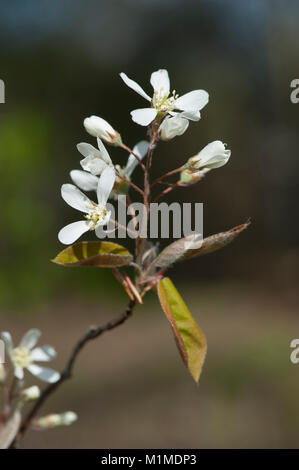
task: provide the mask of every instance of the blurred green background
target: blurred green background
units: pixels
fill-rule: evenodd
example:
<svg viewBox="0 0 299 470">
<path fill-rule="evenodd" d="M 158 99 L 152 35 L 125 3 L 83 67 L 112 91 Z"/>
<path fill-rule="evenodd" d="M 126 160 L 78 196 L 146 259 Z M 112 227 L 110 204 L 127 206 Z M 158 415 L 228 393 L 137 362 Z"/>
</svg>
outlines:
<svg viewBox="0 0 299 470">
<path fill-rule="evenodd" d="M 167 323 L 154 296 L 150 296 L 126 325 L 87 347 L 77 364 L 75 376 L 45 407 L 45 411 L 72 409 L 80 414 L 80 420 L 69 429 L 27 435 L 25 447 L 297 447 L 299 416 L 299 366 L 291 365 L 289 343 L 299 334 L 298 299 L 299 223 L 297 217 L 298 187 L 298 106 L 290 102 L 290 81 L 299 77 L 299 5 L 297 1 L 256 0 L 241 2 L 234 0 L 103 0 L 19 1 L 1 2 L 0 31 L 0 77 L 6 84 L 6 103 L 0 105 L 0 134 L 2 223 L 0 279 L 1 330 L 9 329 L 17 339 L 31 326 L 43 328 L 45 342 L 53 344 L 59 352 L 55 367 L 62 368 L 71 346 L 86 327 L 103 321 L 119 313 L 126 303 L 125 295 L 109 271 L 97 269 L 63 269 L 49 262 L 62 248 L 57 239 L 57 232 L 65 224 L 75 220 L 75 213 L 60 198 L 60 185 L 69 181 L 68 171 L 79 166 L 78 142 L 94 142 L 81 125 L 85 116 L 97 114 L 109 121 L 131 147 L 144 136 L 144 129 L 131 122 L 129 111 L 145 105 L 144 101 L 124 85 L 118 74 L 124 72 L 150 90 L 149 78 L 152 71 L 167 67 L 173 87 L 181 94 L 201 87 L 210 93 L 210 102 L 204 109 L 199 123 L 191 123 L 187 133 L 158 148 L 153 164 L 153 173 L 157 175 L 180 165 L 208 143 L 217 139 L 224 141 L 233 152 L 229 164 L 209 174 L 202 182 L 167 199 L 204 202 L 204 235 L 228 229 L 252 217 L 252 226 L 225 250 L 176 266 L 171 276 L 208 338 L 208 356 L 199 387 L 194 386 L 179 358 Z M 126 162 L 126 154 L 119 149 L 109 148 L 114 163 Z"/>
</svg>

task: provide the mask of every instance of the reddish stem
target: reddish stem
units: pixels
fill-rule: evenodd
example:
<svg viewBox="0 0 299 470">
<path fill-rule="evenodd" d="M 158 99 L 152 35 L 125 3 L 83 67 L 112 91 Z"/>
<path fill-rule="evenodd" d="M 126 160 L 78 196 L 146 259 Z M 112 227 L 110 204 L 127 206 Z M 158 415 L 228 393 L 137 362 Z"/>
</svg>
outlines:
<svg viewBox="0 0 299 470">
<path fill-rule="evenodd" d="M 151 189 L 152 188 L 156 185 L 160 183 L 166 178 L 170 176 L 179 172 L 183 171 L 183 166 L 178 168 L 177 168 L 166 173 L 160 177 L 155 180 L 151 185 Z"/>
<path fill-rule="evenodd" d="M 120 143 L 120 147 L 128 152 L 133 155 L 141 166 L 143 170 L 144 172 L 145 170 L 145 166 L 142 162 L 140 158 L 141 157 L 139 157 L 134 153 L 132 149 L 131 149 L 126 145 L 122 143 L 121 145 Z"/>
<path fill-rule="evenodd" d="M 137 191 L 144 197 L 144 191 L 140 190 L 142 189 L 140 188 L 136 185 L 122 176 L 117 172 L 116 171 L 117 176 L 123 181 L 129 185 Z"/>
</svg>

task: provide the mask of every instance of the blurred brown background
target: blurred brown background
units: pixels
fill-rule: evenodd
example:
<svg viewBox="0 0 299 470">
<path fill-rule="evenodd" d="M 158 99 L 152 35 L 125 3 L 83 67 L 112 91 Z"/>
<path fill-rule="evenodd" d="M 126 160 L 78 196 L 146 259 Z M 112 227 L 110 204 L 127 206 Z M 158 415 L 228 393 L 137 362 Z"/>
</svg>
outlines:
<svg viewBox="0 0 299 470">
<path fill-rule="evenodd" d="M 74 220 L 75 213 L 60 198 L 60 185 L 69 181 L 68 170 L 79 167 L 80 157 L 75 146 L 80 141 L 95 142 L 83 131 L 82 120 L 88 115 L 97 114 L 109 121 L 131 146 L 144 137 L 144 129 L 131 122 L 129 111 L 145 105 L 144 101 L 124 85 L 118 75 L 123 70 L 150 92 L 150 73 L 159 68 L 168 68 L 173 88 L 181 94 L 202 87 L 210 93 L 210 102 L 204 109 L 199 123 L 192 123 L 185 135 L 158 147 L 152 170 L 156 175 L 178 166 L 212 140 L 221 139 L 233 151 L 229 164 L 210 173 L 203 182 L 167 199 L 204 202 L 204 235 L 224 230 L 252 218 L 252 226 L 225 250 L 177 266 L 170 274 L 208 338 L 208 356 L 198 388 L 194 385 L 180 361 L 167 323 L 154 296 L 150 296 L 129 322 L 86 348 L 76 366 L 75 377 L 48 402 L 45 411 L 75 410 L 81 419 L 72 427 L 38 434 L 30 433 L 24 442 L 24 447 L 297 447 L 299 416 L 299 367 L 290 363 L 290 341 L 299 336 L 298 301 L 299 224 L 297 219 L 298 183 L 298 106 L 290 102 L 290 81 L 299 77 L 299 4 L 295 1 L 179 0 L 53 1 L 13 1 L 1 3 L 0 30 L 0 77 L 6 83 L 6 103 L 0 106 L 0 132 L 2 223 L 0 280 L 1 330 L 9 329 L 16 340 L 32 326 L 42 328 L 44 341 L 54 345 L 59 353 L 55 366 L 61 369 L 73 343 L 86 327 L 109 319 L 124 308 L 127 299 L 109 271 L 94 269 L 63 269 L 49 262 L 62 248 L 57 239 L 57 231 L 65 224 Z M 122 163 L 127 157 L 121 150 L 110 148 L 113 162 Z"/>
</svg>

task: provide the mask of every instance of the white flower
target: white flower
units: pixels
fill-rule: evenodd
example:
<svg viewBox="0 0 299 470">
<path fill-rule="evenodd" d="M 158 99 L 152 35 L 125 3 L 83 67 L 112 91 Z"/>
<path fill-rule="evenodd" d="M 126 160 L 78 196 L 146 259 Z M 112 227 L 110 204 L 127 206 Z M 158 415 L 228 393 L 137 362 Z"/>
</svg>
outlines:
<svg viewBox="0 0 299 470">
<path fill-rule="evenodd" d="M 22 391 L 22 395 L 26 401 L 29 401 L 38 399 L 40 396 L 40 390 L 38 386 L 32 386 Z"/>
<path fill-rule="evenodd" d="M 189 159 L 186 165 L 187 169 L 192 171 L 197 170 L 201 170 L 210 171 L 211 169 L 218 168 L 226 164 L 229 159 L 231 155 L 231 151 L 225 148 L 225 144 L 220 141 L 215 141 L 210 143 L 205 147 L 197 154 Z"/>
<path fill-rule="evenodd" d="M 160 136 L 162 140 L 167 141 L 168 141 L 174 138 L 174 137 L 182 135 L 187 129 L 189 125 L 189 121 L 186 118 L 182 117 L 179 114 L 172 117 L 168 116 L 165 118 L 159 128 Z"/>
<path fill-rule="evenodd" d="M 87 132 L 91 135 L 98 138 L 102 139 L 108 143 L 113 144 L 117 143 L 121 143 L 121 138 L 119 133 L 106 121 L 98 116 L 92 115 L 84 120 L 83 124 Z"/>
<path fill-rule="evenodd" d="M 127 86 L 131 88 L 144 98 L 151 103 L 151 108 L 138 109 L 131 112 L 132 120 L 140 125 L 147 126 L 155 119 L 158 114 L 163 116 L 166 114 L 176 115 L 176 111 L 182 111 L 181 116 L 194 121 L 198 121 L 200 118 L 200 111 L 208 102 L 209 96 L 207 92 L 203 90 L 195 90 L 183 95 L 179 97 L 174 90 L 170 95 L 170 83 L 167 70 L 161 69 L 151 74 L 150 82 L 154 90 L 154 93 L 152 98 L 146 94 L 139 84 L 127 77 L 127 75 L 123 73 L 119 74 Z"/>
<path fill-rule="evenodd" d="M 78 150 L 85 158 L 80 161 L 82 168 L 87 171 L 94 175 L 100 175 L 104 169 L 108 166 L 113 166 L 110 156 L 102 142 L 98 137 L 97 141 L 98 145 L 98 150 L 90 144 L 86 143 L 80 143 L 76 146 Z"/>
<path fill-rule="evenodd" d="M 18 379 L 22 380 L 24 376 L 24 369 L 26 369 L 41 380 L 49 383 L 53 383 L 58 381 L 60 377 L 59 373 L 49 368 L 42 367 L 34 363 L 35 361 L 42 362 L 48 362 L 55 358 L 56 352 L 53 347 L 47 345 L 33 349 L 35 346 L 41 334 L 41 332 L 37 329 L 31 329 L 23 337 L 18 347 L 14 348 L 11 336 L 9 332 L 3 332 L 1 336 L 5 343 L 5 345 L 14 367 L 14 374 Z"/>
<path fill-rule="evenodd" d="M 133 154 L 137 155 L 141 161 L 147 153 L 149 147 L 149 143 L 143 140 L 136 144 L 133 149 L 133 153 L 129 155 L 127 163 L 125 167 L 121 167 L 120 165 L 114 165 L 118 173 L 125 178 L 130 181 L 131 176 L 138 163 L 138 161 Z M 97 191 L 98 182 L 99 178 L 97 176 L 93 175 L 86 171 L 78 170 L 72 170 L 70 174 L 72 181 L 81 189 L 85 191 Z M 116 198 L 118 194 L 126 194 L 128 189 L 128 185 L 116 175 L 115 183 L 112 191 L 110 195 L 111 198 Z"/>
<path fill-rule="evenodd" d="M 70 411 L 59 414 L 51 414 L 40 418 L 34 421 L 34 424 L 42 428 L 52 428 L 58 426 L 66 426 L 70 425 L 78 419 L 78 418 L 77 414 L 71 411 Z"/>
<path fill-rule="evenodd" d="M 62 185 L 61 192 L 62 198 L 72 207 L 86 214 L 85 217 L 86 220 L 78 221 L 70 224 L 61 229 L 58 235 L 60 242 L 64 244 L 70 244 L 77 240 L 82 234 L 90 230 L 95 230 L 99 227 L 107 224 L 110 218 L 111 212 L 106 209 L 106 204 L 112 189 L 115 181 L 115 172 L 113 167 L 108 166 L 103 171 L 99 179 L 97 187 L 97 194 L 98 204 L 94 203 L 75 186 L 71 184 L 66 184 Z"/>
</svg>

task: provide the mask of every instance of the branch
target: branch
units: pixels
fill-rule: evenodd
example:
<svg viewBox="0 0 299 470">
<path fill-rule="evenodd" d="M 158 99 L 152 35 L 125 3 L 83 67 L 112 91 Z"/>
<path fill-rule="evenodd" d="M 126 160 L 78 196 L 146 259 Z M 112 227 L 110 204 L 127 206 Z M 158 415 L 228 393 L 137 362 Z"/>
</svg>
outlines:
<svg viewBox="0 0 299 470">
<path fill-rule="evenodd" d="M 160 177 L 155 180 L 151 185 L 151 189 L 152 188 L 156 185 L 160 183 L 166 178 L 170 176 L 179 172 L 183 171 L 184 167 L 183 166 L 178 168 L 177 168 L 166 173 Z"/>
<path fill-rule="evenodd" d="M 18 438 L 22 437 L 27 430 L 36 414 L 49 396 L 65 381 L 70 378 L 71 378 L 74 365 L 78 355 L 85 345 L 89 341 L 97 338 L 104 333 L 115 328 L 125 322 L 131 315 L 136 303 L 136 299 L 130 301 L 125 311 L 117 318 L 103 325 L 96 328 L 90 328 L 76 344 L 64 369 L 59 380 L 58 381 L 47 386 L 43 391 L 41 395 L 32 408 L 25 419 L 19 431 Z M 12 443 L 11 448 L 15 447 L 16 440 Z"/>
<path fill-rule="evenodd" d="M 119 172 L 116 172 L 117 176 L 123 181 L 129 185 L 137 191 L 144 197 L 144 193 L 139 187 L 129 180 L 128 180 L 124 177 L 119 174 Z"/>
<path fill-rule="evenodd" d="M 122 143 L 119 146 L 123 149 L 125 150 L 134 156 L 138 162 L 141 166 L 143 170 L 144 171 L 145 171 L 145 167 L 140 158 L 134 153 L 132 149 L 131 149 L 126 145 Z"/>
<path fill-rule="evenodd" d="M 173 184 L 164 190 L 155 198 L 153 202 L 155 203 L 156 202 L 162 197 L 167 194 L 174 189 L 182 185 L 178 182 L 177 182 Z"/>
</svg>

